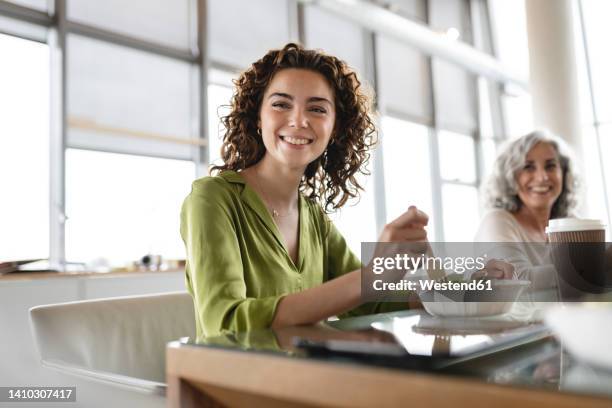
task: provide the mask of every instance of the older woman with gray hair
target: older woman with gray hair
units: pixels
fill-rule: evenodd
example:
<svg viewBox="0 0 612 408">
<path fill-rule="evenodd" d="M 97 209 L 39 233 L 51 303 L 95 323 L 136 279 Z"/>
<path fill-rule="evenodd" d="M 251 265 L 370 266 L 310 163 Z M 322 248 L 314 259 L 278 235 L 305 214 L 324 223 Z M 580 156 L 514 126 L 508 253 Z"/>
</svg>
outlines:
<svg viewBox="0 0 612 408">
<path fill-rule="evenodd" d="M 483 193 L 485 205 L 489 210 L 483 218 L 475 238 L 481 249 L 486 247 L 489 254 L 502 258 L 514 265 L 517 278 L 531 281 L 531 287 L 519 305 L 520 314 L 528 314 L 532 317 L 540 308 L 532 302 L 556 300 L 557 285 L 556 274 L 546 244 L 545 229 L 550 219 L 572 216 L 576 206 L 576 192 L 577 180 L 569 151 L 564 142 L 546 130 L 539 130 L 509 142 L 502 150 L 496 160 L 492 174 L 484 186 Z"/>
<path fill-rule="evenodd" d="M 492 210 L 483 219 L 477 235 L 477 241 L 506 242 L 546 242 L 545 229 L 550 219 L 572 216 L 576 206 L 576 192 L 577 180 L 568 149 L 563 141 L 546 130 L 538 130 L 508 143 L 497 158 L 494 167 L 493 173 L 485 185 L 483 193 L 486 207 Z"/>
</svg>

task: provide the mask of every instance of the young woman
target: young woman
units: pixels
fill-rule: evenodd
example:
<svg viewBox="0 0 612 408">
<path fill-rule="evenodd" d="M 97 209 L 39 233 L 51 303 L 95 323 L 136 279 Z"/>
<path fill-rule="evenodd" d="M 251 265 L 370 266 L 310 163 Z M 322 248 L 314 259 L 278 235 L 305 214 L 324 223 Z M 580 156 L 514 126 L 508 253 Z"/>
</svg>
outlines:
<svg viewBox="0 0 612 408">
<path fill-rule="evenodd" d="M 361 304 L 361 262 L 350 250 L 342 236 L 326 216 L 326 212 L 338 209 L 361 190 L 356 175 L 367 172 L 365 168 L 376 131 L 370 116 L 370 101 L 356 76 L 343 61 L 318 51 L 304 49 L 297 44 L 287 44 L 283 49 L 270 51 L 237 79 L 230 114 L 222 119 L 226 129 L 221 152 L 224 164 L 211 168 L 213 176 L 195 180 L 181 211 L 181 234 L 187 249 L 187 287 L 194 299 L 198 339 L 225 331 L 239 331 L 314 323 L 342 313 L 365 314 L 408 307 L 407 303 Z M 385 227 L 379 238 L 381 242 L 426 241 L 427 215 L 411 206 L 406 212 Z"/>
</svg>

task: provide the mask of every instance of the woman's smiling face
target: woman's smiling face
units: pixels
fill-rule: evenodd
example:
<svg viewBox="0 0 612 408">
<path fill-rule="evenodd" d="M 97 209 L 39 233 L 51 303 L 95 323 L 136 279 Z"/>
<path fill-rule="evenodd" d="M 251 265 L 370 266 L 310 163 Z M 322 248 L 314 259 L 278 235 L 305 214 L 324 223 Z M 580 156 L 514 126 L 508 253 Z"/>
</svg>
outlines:
<svg viewBox="0 0 612 408">
<path fill-rule="evenodd" d="M 549 143 L 540 142 L 533 147 L 528 153 L 524 165 L 517 174 L 516 178 L 518 186 L 518 195 L 523 205 L 532 210 L 545 209 L 550 210 L 561 193 L 563 182 L 563 176 L 558 154 L 555 148 Z"/>
<path fill-rule="evenodd" d="M 264 159 L 272 159 L 279 164 L 295 169 L 299 168 L 305 169 L 307 165 L 319 157 L 325 150 L 333 133 L 336 115 L 334 96 L 332 89 L 324 77 L 319 73 L 305 69 L 288 68 L 280 71 L 274 75 L 264 94 L 259 115 L 259 123 L 266 152 Z"/>
</svg>

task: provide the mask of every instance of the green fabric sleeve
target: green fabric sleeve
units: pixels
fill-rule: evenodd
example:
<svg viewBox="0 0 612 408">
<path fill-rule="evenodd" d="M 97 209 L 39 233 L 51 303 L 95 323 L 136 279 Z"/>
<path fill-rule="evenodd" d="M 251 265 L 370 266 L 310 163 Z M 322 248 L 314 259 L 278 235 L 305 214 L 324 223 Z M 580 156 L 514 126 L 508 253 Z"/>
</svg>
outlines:
<svg viewBox="0 0 612 408">
<path fill-rule="evenodd" d="M 210 178 L 193 185 L 191 194 L 184 201 L 181 213 L 181 234 L 185 243 L 187 252 L 187 274 L 188 286 L 194 299 L 198 331 L 198 338 L 216 335 L 227 331 L 238 332 L 255 330 L 269 327 L 273 320 L 278 303 L 283 295 L 258 298 L 248 298 L 242 261 L 238 240 L 238 232 L 233 218 L 238 215 L 232 213 L 232 195 L 220 179 Z"/>
</svg>

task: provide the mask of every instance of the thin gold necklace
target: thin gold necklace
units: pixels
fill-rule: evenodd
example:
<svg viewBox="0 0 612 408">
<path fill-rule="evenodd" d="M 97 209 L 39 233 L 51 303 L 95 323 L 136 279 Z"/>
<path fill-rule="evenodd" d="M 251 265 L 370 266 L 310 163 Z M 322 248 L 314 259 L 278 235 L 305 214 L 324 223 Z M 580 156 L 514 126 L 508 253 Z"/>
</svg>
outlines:
<svg viewBox="0 0 612 408">
<path fill-rule="evenodd" d="M 261 193 L 265 203 L 271 212 L 274 219 L 275 218 L 279 218 L 286 217 L 292 214 L 293 212 L 294 211 L 289 211 L 285 214 L 281 214 L 274 208 L 273 208 L 269 205 L 270 201 L 267 195 L 261 185 L 259 181 L 259 176 L 260 178 L 259 172 L 257 168 L 255 168 L 255 171 L 256 175 L 255 180 L 257 187 Z"/>
</svg>

